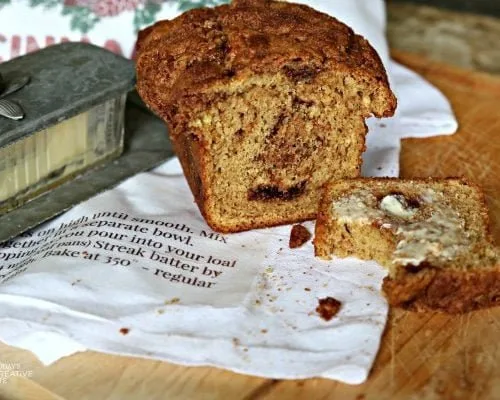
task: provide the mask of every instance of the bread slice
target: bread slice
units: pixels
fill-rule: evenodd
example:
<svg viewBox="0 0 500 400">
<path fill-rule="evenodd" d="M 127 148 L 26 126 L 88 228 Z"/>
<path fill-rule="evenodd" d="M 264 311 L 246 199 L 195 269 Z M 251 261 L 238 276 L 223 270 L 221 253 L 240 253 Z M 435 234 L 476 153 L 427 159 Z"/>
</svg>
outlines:
<svg viewBox="0 0 500 400">
<path fill-rule="evenodd" d="M 358 178 L 332 182 L 325 188 L 317 221 L 314 242 L 316 256 L 328 258 L 332 255 L 343 257 L 353 256 L 367 260 L 375 260 L 388 269 L 389 273 L 383 284 L 383 289 L 390 304 L 416 310 L 437 310 L 453 313 L 458 313 L 500 304 L 500 267 L 498 251 L 494 246 L 488 227 L 488 216 L 484 196 L 478 187 L 460 179 L 443 179 L 407 180 L 383 178 L 371 179 Z"/>
<path fill-rule="evenodd" d="M 208 224 L 214 229 L 223 232 L 232 232 L 306 220 L 315 218 L 320 196 L 320 189 L 329 179 L 359 176 L 366 131 L 365 118 L 374 115 L 378 117 L 391 116 L 396 108 L 396 100 L 390 89 L 384 68 L 377 54 L 368 42 L 339 21 L 304 5 L 268 0 L 241 0 L 214 8 L 192 10 L 172 20 L 159 22 L 139 35 L 137 67 L 137 88 L 145 103 L 168 123 L 170 137 L 197 203 Z"/>
</svg>

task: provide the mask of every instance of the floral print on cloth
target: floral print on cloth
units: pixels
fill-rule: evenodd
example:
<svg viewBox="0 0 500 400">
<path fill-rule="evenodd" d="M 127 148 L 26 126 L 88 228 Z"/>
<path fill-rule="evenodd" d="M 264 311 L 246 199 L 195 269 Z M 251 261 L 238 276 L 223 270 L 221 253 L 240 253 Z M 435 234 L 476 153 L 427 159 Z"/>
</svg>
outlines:
<svg viewBox="0 0 500 400">
<path fill-rule="evenodd" d="M 133 27 L 136 31 L 151 24 L 157 20 L 157 15 L 161 10 L 165 3 L 175 4 L 178 12 L 183 12 L 190 9 L 200 7 L 210 7 L 229 2 L 229 0 L 29 0 L 29 4 L 31 8 L 41 7 L 46 10 L 51 9 L 56 9 L 68 19 L 68 25 L 70 30 L 79 32 L 85 34 L 91 31 L 98 24 L 105 19 L 116 17 L 125 12 L 134 12 Z M 4 6 L 11 4 L 18 0 L 0 0 L 0 9 Z"/>
</svg>

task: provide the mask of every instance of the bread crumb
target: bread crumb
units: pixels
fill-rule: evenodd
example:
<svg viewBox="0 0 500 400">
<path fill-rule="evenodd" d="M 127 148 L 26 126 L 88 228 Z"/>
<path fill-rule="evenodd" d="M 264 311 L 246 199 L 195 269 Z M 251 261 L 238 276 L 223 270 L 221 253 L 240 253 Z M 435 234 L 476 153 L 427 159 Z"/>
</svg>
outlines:
<svg viewBox="0 0 500 400">
<path fill-rule="evenodd" d="M 327 297 L 318 300 L 318 305 L 316 311 L 320 316 L 320 317 L 326 321 L 330 321 L 339 311 L 341 307 L 342 303 L 336 299 L 332 297 Z"/>
<path fill-rule="evenodd" d="M 304 290 L 309 292 L 312 290 L 309 288 L 304 288 Z"/>
<path fill-rule="evenodd" d="M 261 329 L 261 333 L 265 334 L 269 331 L 267 329 Z"/>
<path fill-rule="evenodd" d="M 311 234 L 303 225 L 297 224 L 292 227 L 292 228 L 289 241 L 289 247 L 292 249 L 300 247 L 308 241 L 309 241 L 311 237 Z"/>
<path fill-rule="evenodd" d="M 120 328 L 119 332 L 123 335 L 127 335 L 129 333 L 130 329 L 128 328 L 123 327 L 121 328 Z"/>
</svg>

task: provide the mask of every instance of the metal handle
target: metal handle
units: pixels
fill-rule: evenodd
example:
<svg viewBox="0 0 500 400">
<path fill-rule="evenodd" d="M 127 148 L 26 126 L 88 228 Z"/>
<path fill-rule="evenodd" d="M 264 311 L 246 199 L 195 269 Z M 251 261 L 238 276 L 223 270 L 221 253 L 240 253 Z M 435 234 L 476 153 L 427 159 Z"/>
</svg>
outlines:
<svg viewBox="0 0 500 400">
<path fill-rule="evenodd" d="M 0 99 L 0 116 L 14 120 L 18 120 L 23 119 L 24 115 L 24 112 L 21 106 L 16 103 L 13 102 L 6 99 Z"/>
<path fill-rule="evenodd" d="M 21 89 L 28 84 L 30 80 L 30 76 L 18 76 L 13 79 L 7 84 L 7 83 L 0 73 L 0 117 L 3 117 L 14 120 L 19 120 L 24 118 L 24 111 L 20 105 L 12 101 L 5 99 L 6 96 L 17 91 Z"/>
<path fill-rule="evenodd" d="M 0 99 L 5 97 L 21 89 L 29 83 L 30 79 L 30 77 L 25 75 L 26 76 L 19 76 L 14 78 L 14 79 L 7 83 L 6 84 L 4 80 L 4 87 L 2 91 L 1 84 L 1 78 L 0 81 Z"/>
<path fill-rule="evenodd" d="M 5 88 L 5 82 L 1 74 L 0 75 L 0 93 L 1 95 Z"/>
</svg>

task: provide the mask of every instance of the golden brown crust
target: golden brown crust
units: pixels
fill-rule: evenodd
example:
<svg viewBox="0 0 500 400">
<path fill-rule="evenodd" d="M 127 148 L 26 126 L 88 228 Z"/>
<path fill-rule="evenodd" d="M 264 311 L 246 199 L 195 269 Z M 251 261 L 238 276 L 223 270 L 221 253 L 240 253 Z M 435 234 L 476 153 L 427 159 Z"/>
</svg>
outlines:
<svg viewBox="0 0 500 400">
<path fill-rule="evenodd" d="M 203 160 L 205 156 L 205 149 L 201 140 L 201 138 L 185 135 L 179 135 L 175 136 L 171 136 L 172 143 L 174 150 L 178 157 L 180 162 L 189 186 L 192 192 L 196 202 L 205 219 L 207 220 L 206 209 L 205 204 L 207 196 L 204 190 L 204 185 L 202 185 L 203 173 Z"/>
<path fill-rule="evenodd" d="M 470 271 L 446 270 L 434 268 L 425 268 L 414 274 L 408 273 L 394 279 L 386 277 L 383 283 L 383 290 L 391 306 L 397 306 L 416 311 L 438 311 L 457 314 L 472 311 L 478 309 L 500 305 L 500 265 L 493 268 L 478 269 Z"/>
<path fill-rule="evenodd" d="M 323 193 L 320 200 L 317 217 L 316 219 L 315 230 L 313 241 L 315 256 L 326 259 L 330 259 L 331 255 L 328 250 L 326 241 L 331 222 L 330 213 L 329 211 L 331 202 L 330 195 L 332 183 L 330 181 L 323 189 Z"/>
<path fill-rule="evenodd" d="M 218 224 L 218 222 L 212 218 L 211 219 L 210 213 L 206 214 L 202 211 L 203 214 L 208 225 L 214 230 L 221 233 L 235 233 L 247 231 L 255 229 L 268 228 L 295 223 L 299 223 L 307 221 L 314 220 L 317 214 L 313 214 L 298 218 L 292 217 L 285 219 L 281 218 L 274 220 L 268 220 L 265 222 L 259 222 L 259 223 L 250 220 L 230 227 Z"/>
<path fill-rule="evenodd" d="M 365 39 L 355 33 L 348 27 L 334 18 L 303 5 L 269 0 L 242 0 L 210 9 L 206 8 L 191 10 L 170 21 L 161 21 L 139 33 L 137 68 L 138 81 L 137 88 L 145 102 L 158 114 L 164 118 L 171 120 L 178 111 L 171 105 L 178 104 L 182 109 L 182 104 L 193 106 L 200 98 L 203 91 L 215 83 L 223 83 L 235 79 L 242 79 L 253 74 L 282 72 L 293 78 L 311 76 L 325 70 L 344 71 L 371 82 L 387 92 L 387 107 L 376 116 L 391 116 L 396 108 L 396 100 L 390 91 L 386 73 L 378 55 Z"/>
</svg>

